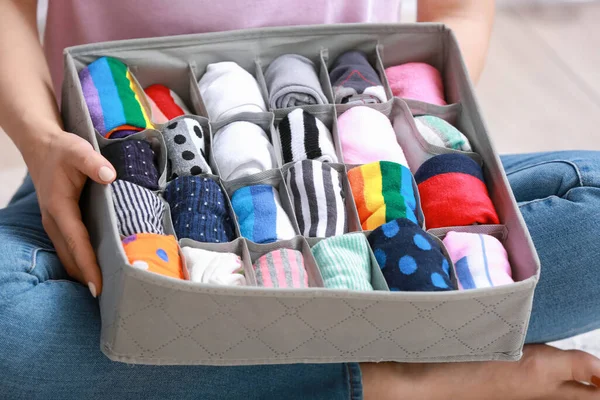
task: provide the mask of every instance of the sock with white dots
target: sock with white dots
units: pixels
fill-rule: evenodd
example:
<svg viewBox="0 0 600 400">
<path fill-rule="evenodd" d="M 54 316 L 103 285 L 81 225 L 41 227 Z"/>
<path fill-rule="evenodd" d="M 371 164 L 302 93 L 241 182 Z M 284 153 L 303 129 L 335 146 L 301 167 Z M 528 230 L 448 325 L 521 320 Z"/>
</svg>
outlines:
<svg viewBox="0 0 600 400">
<path fill-rule="evenodd" d="M 159 190 L 159 175 L 157 167 L 155 154 L 148 142 L 140 140 L 126 140 L 110 144 L 101 150 L 102 154 L 113 166 L 117 173 L 117 179 L 130 182 L 150 190 Z"/>
<path fill-rule="evenodd" d="M 162 127 L 162 133 L 166 143 L 168 160 L 167 163 L 167 179 L 169 181 L 181 176 L 193 176 L 203 174 L 212 174 L 212 170 L 208 164 L 205 146 L 205 133 L 200 124 L 196 119 L 188 117 L 182 117 Z"/>
<path fill-rule="evenodd" d="M 186 176 L 177 178 L 168 184 L 163 195 L 170 206 L 173 225 L 176 234 L 179 239 L 188 238 L 201 242 L 218 243 L 229 242 L 235 238 L 234 226 L 224 192 L 218 182 L 210 178 L 194 176 Z"/>
<path fill-rule="evenodd" d="M 382 225 L 369 234 L 368 240 L 382 272 L 391 291 L 447 291 L 455 289 L 450 278 L 450 264 L 443 253 L 439 244 L 410 219 L 400 218 Z"/>
</svg>

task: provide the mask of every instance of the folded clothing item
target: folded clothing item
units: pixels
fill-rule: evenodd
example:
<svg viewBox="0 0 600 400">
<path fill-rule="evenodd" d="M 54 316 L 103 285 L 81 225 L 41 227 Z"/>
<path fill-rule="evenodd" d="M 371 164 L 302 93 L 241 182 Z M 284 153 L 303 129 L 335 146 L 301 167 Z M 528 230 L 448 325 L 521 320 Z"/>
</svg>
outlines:
<svg viewBox="0 0 600 400">
<path fill-rule="evenodd" d="M 443 241 L 454 264 L 460 289 L 489 288 L 513 283 L 512 273 L 506 250 L 500 241 L 494 237 L 489 235 L 451 231 L 446 234 Z"/>
<path fill-rule="evenodd" d="M 415 175 L 427 228 L 430 229 L 443 227 L 462 226 L 477 224 L 499 224 L 500 222 L 484 181 L 483 172 L 481 168 L 474 160 L 463 154 L 442 154 L 428 160 L 420 167 Z"/>
<path fill-rule="evenodd" d="M 397 141 L 395 132 L 391 123 L 385 115 L 369 107 L 359 106 L 350 109 L 342 114 L 338 119 L 338 134 L 342 147 L 344 163 L 356 165 L 380 161 L 389 161 L 408 166 L 404 153 Z"/>
<path fill-rule="evenodd" d="M 348 173 L 348 177 L 363 230 L 372 230 L 386 223 L 399 218 L 406 218 L 414 223 L 418 223 L 416 212 L 417 203 L 413 185 L 413 178 L 409 169 L 401 164 L 383 161 L 363 165 L 352 169 Z"/>
<path fill-rule="evenodd" d="M 163 124 L 176 117 L 191 113 L 181 98 L 176 93 L 165 86 L 160 84 L 154 84 L 144 89 L 149 104 L 152 112 L 152 119 L 155 124 Z"/>
<path fill-rule="evenodd" d="M 213 139 L 213 156 L 218 167 L 221 178 L 225 181 L 233 180 L 239 178 L 256 174 L 271 169 L 277 168 L 277 162 L 275 156 L 275 150 L 264 130 L 259 125 L 244 121 L 238 121 L 229 124 L 217 131 Z"/>
<path fill-rule="evenodd" d="M 286 185 L 291 194 L 292 203 L 301 234 L 306 237 L 328 237 L 344 234 L 347 230 L 347 224 L 343 188 L 340 174 L 328 164 L 312 160 L 304 160 L 294 164 L 286 173 Z"/>
<path fill-rule="evenodd" d="M 117 174 L 117 179 L 130 182 L 150 190 L 159 190 L 159 174 L 156 162 L 155 154 L 151 146 L 147 141 L 139 140 L 126 140 L 109 144 L 101 150 L 102 155 L 113 165 Z"/>
<path fill-rule="evenodd" d="M 282 149 L 282 154 L 284 163 L 300 161 L 306 159 L 313 159 L 324 162 L 338 162 L 333 142 L 332 134 L 322 121 L 317 118 L 313 115 L 301 109 L 295 109 L 279 122 L 277 130 L 280 137 Z"/>
<path fill-rule="evenodd" d="M 322 90 L 316 68 L 313 62 L 307 58 L 303 56 L 295 54 L 287 54 L 278 57 L 269 65 L 265 72 L 265 79 L 269 94 L 269 105 L 271 109 L 278 109 L 308 105 L 323 104 L 327 104 L 327 99 Z"/>
<path fill-rule="evenodd" d="M 442 106 L 447 104 L 445 100 L 443 80 L 439 71 L 434 67 L 425 63 L 413 62 L 391 67 L 385 69 L 385 73 L 393 95 L 397 97 L 416 100 Z"/>
<path fill-rule="evenodd" d="M 205 142 L 203 129 L 200 124 L 196 119 L 189 117 L 183 117 L 179 119 L 163 126 L 161 130 L 167 147 L 167 174 L 168 180 L 172 180 L 180 176 L 184 176 L 206 174 L 212 174 L 212 170 L 207 161 L 205 150 Z"/>
<path fill-rule="evenodd" d="M 117 219 L 117 226 L 121 235 L 128 236 L 138 233 L 147 233 L 164 234 L 163 223 L 165 210 L 165 206 L 161 199 L 155 194 L 149 190 L 130 182 L 117 179 L 110 185 L 114 207 Z"/>
<path fill-rule="evenodd" d="M 343 54 L 335 61 L 329 74 L 333 89 L 336 104 L 370 104 L 385 103 L 387 99 L 383 85 L 378 74 L 369 62 L 365 53 L 358 51 L 351 51 Z"/>
<path fill-rule="evenodd" d="M 126 237 L 122 240 L 122 244 L 129 263 L 132 267 L 144 270 L 176 279 L 184 279 L 183 268 L 177 241 L 174 236 L 168 236 L 149 233 L 140 233 Z"/>
<path fill-rule="evenodd" d="M 79 76 L 85 101 L 94 127 L 103 137 L 111 138 L 116 131 L 125 131 L 130 134 L 147 129 L 154 128 L 143 100 L 145 96 L 143 91 L 136 82 L 127 66 L 119 60 L 109 57 L 100 57 L 79 72 Z"/>
<path fill-rule="evenodd" d="M 466 136 L 451 124 L 441 118 L 431 115 L 422 115 L 415 118 L 416 127 L 421 135 L 429 144 L 440 147 L 467 152 L 471 152 L 472 150 L 470 143 Z"/>
<path fill-rule="evenodd" d="M 371 257 L 368 243 L 366 237 L 361 233 L 352 233 L 328 238 L 319 242 L 312 248 L 312 252 L 321 273 L 326 288 L 335 289 L 343 289 L 361 291 L 372 291 L 371 278 Z"/>
<path fill-rule="evenodd" d="M 254 77 L 235 62 L 219 62 L 219 63 L 208 64 L 206 72 L 198 82 L 199 88 L 202 98 L 210 119 L 214 122 L 222 121 L 239 113 L 246 112 L 266 112 L 267 109 L 258 84 Z"/>
<path fill-rule="evenodd" d="M 224 193 L 219 184 L 213 179 L 194 176 L 186 176 L 177 178 L 168 184 L 164 192 L 163 196 L 170 206 L 175 233 L 179 239 L 188 238 L 201 242 L 221 243 L 232 241 L 236 236 L 233 222 Z"/>
<path fill-rule="evenodd" d="M 188 247 L 182 247 L 182 253 L 185 258 L 191 281 L 198 283 L 218 285 L 239 286 L 246 286 L 246 281 L 243 266 L 241 259 L 238 255 L 231 253 L 223 253 Z"/>
<path fill-rule="evenodd" d="M 256 243 L 270 243 L 281 240 L 287 240 L 293 238 L 296 234 L 290 219 L 282 207 L 278 191 L 270 185 L 253 185 L 238 189 L 232 195 L 231 200 L 233 209 L 237 217 L 240 228 L 241 235 L 247 239 Z"/>
<path fill-rule="evenodd" d="M 300 251 L 289 249 L 279 249 L 270 252 L 258 258 L 254 264 L 254 268 L 258 286 L 266 287 L 285 288 L 304 288 L 309 287 L 308 280 L 308 276 L 305 268 L 303 255 Z"/>
<path fill-rule="evenodd" d="M 405 218 L 401 218 L 389 222 L 381 226 L 369 234 L 368 240 L 388 285 L 391 291 L 447 291 L 456 289 L 452 283 L 450 276 L 450 264 L 443 253 L 439 244 L 417 225 L 412 221 Z"/>
</svg>

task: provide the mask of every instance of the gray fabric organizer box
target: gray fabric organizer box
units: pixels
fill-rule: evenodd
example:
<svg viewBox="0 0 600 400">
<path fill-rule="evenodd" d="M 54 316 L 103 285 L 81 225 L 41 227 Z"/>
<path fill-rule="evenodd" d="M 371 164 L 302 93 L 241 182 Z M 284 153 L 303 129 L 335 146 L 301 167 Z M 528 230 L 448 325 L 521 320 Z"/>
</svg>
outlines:
<svg viewBox="0 0 600 400">
<path fill-rule="evenodd" d="M 451 119 L 468 138 L 483 162 L 486 183 L 503 225 L 462 227 L 463 231 L 488 232 L 500 237 L 508 251 L 516 283 L 496 288 L 434 293 L 389 292 L 381 280 L 379 268 L 373 268 L 375 291 L 369 293 L 322 289 L 320 274 L 308 249 L 319 240 L 300 238 L 270 245 L 257 245 L 240 238 L 229 244 L 190 243 L 195 247 L 236 252 L 243 258 L 247 274 L 254 273 L 250 263 L 262 253 L 277 247 L 291 247 L 304 252 L 313 287 L 301 290 L 268 289 L 257 287 L 216 287 L 171 279 L 129 266 L 120 242 L 109 188 L 91 182 L 82 196 L 82 211 L 102 270 L 104 286 L 100 301 L 102 320 L 101 349 L 110 359 L 129 363 L 230 365 L 292 363 L 324 363 L 358 361 L 441 362 L 520 359 L 540 267 L 537 255 L 481 116 L 454 34 L 442 25 L 424 24 L 416 25 L 346 25 L 272 28 L 93 44 L 68 48 L 65 52 L 65 74 L 62 110 L 66 128 L 89 141 L 98 150 L 100 146 L 83 98 L 77 72 L 99 56 L 112 56 L 125 61 L 143 86 L 158 82 L 167 85 L 194 106 L 199 117 L 207 117 L 196 83 L 209 63 L 232 60 L 256 76 L 265 97 L 267 93 L 262 72 L 276 56 L 290 52 L 305 55 L 317 64 L 327 99 L 332 99 L 332 88 L 325 71 L 340 54 L 349 50 L 365 50 L 381 75 L 384 67 L 418 61 L 430 63 L 442 72 L 449 106 L 440 107 L 402 99 L 393 99 L 386 78 L 382 76 L 390 101 L 372 106 L 390 117 L 401 145 L 410 151 L 439 152 L 420 143 L 412 115 L 425 112 Z M 330 125 L 340 156 L 335 120 L 349 105 L 304 106 Z M 274 126 L 290 109 L 259 117 L 262 124 L 271 124 L 270 136 L 277 151 L 281 151 Z M 347 205 L 352 230 L 360 230 L 351 198 Z M 442 238 L 447 229 L 429 232 Z M 203 126 L 213 129 L 205 118 Z"/>
</svg>

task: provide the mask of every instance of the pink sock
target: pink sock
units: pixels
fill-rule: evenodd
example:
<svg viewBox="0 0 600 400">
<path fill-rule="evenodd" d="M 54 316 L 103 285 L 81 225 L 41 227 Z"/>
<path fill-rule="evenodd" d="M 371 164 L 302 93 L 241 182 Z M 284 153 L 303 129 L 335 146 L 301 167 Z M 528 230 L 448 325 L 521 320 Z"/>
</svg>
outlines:
<svg viewBox="0 0 600 400">
<path fill-rule="evenodd" d="M 455 266 L 460 289 L 488 288 L 513 283 L 512 274 L 506 250 L 500 241 L 493 236 L 480 234 L 450 231 L 447 234 L 443 241 Z"/>
<path fill-rule="evenodd" d="M 357 165 L 381 161 L 388 161 L 397 163 L 408 167 L 404 153 L 397 141 L 395 133 L 391 123 L 385 115 L 371 108 L 363 106 L 356 106 L 343 113 L 338 119 L 338 134 L 342 148 L 344 163 Z"/>
<path fill-rule="evenodd" d="M 445 100 L 443 81 L 440 72 L 434 67 L 425 63 L 408 63 L 387 68 L 385 72 L 387 78 L 394 96 L 408 99 L 412 99 L 442 106 L 447 104 Z"/>
</svg>

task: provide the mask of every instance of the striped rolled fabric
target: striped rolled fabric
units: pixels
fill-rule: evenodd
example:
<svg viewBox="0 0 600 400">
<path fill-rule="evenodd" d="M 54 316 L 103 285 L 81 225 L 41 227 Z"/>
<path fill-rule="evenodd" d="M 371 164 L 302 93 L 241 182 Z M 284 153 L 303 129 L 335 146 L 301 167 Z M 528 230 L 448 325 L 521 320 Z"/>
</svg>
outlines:
<svg viewBox="0 0 600 400">
<path fill-rule="evenodd" d="M 328 164 L 311 160 L 304 160 L 293 165 L 286 174 L 286 184 L 291 194 L 291 198 L 301 234 L 307 237 L 329 237 L 344 234 L 347 230 L 347 222 L 343 192 L 340 174 Z"/>
<path fill-rule="evenodd" d="M 321 273 L 326 288 L 335 289 L 343 289 L 361 291 L 372 291 L 371 278 L 371 259 L 368 240 L 363 233 L 351 233 L 322 240 L 312 248 L 312 252 Z"/>
<path fill-rule="evenodd" d="M 278 125 L 277 129 L 281 142 L 283 162 L 285 163 L 301 161 L 307 159 L 312 159 L 324 162 L 338 162 L 331 133 L 324 123 L 313 115 L 301 109 L 296 109 L 283 118 Z"/>
<path fill-rule="evenodd" d="M 85 100 L 95 129 L 103 136 L 107 138 L 114 138 L 123 137 L 142 130 L 154 128 L 142 99 L 145 99 L 145 94 L 136 82 L 127 66 L 122 62 L 112 57 L 101 57 L 79 72 L 79 76 Z"/>
<path fill-rule="evenodd" d="M 414 190 L 412 174 L 408 168 L 400 164 L 384 161 L 364 165 L 352 169 L 347 173 L 363 230 L 372 230 L 386 223 L 399 218 L 406 218 L 418 224 L 416 213 L 416 198 Z"/>
<path fill-rule="evenodd" d="M 121 235 L 128 236 L 140 233 L 151 233 L 163 235 L 163 219 L 165 211 L 165 206 L 159 197 L 147 189 L 127 181 L 121 180 L 116 180 L 111 185 L 113 203 L 117 218 L 117 225 Z"/>
<path fill-rule="evenodd" d="M 285 288 L 302 288 L 309 287 L 308 280 L 308 276 L 304 264 L 303 254 L 299 251 L 290 249 L 278 249 L 262 256 L 255 261 L 254 266 L 258 286 L 266 287 Z"/>
</svg>

